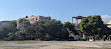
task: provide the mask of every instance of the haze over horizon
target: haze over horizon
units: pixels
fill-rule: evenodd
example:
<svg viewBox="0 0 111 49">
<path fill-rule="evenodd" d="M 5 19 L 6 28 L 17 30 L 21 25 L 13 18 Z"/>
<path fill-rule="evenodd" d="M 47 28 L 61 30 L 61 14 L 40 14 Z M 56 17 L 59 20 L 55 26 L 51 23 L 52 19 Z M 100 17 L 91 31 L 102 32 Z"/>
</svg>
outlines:
<svg viewBox="0 0 111 49">
<path fill-rule="evenodd" d="M 9 20 L 16 20 L 25 16 L 35 15 L 50 16 L 51 16 L 52 20 L 53 19 L 61 20 L 63 22 L 67 22 L 67 21 L 71 22 L 72 20 L 72 16 L 77 16 L 79 15 L 84 16 L 97 15 L 101 15 L 103 20 L 107 22 L 109 22 L 111 19 L 111 8 L 110 10 L 111 6 L 110 7 L 111 3 L 111 0 L 0 0 L 0 21 Z"/>
</svg>

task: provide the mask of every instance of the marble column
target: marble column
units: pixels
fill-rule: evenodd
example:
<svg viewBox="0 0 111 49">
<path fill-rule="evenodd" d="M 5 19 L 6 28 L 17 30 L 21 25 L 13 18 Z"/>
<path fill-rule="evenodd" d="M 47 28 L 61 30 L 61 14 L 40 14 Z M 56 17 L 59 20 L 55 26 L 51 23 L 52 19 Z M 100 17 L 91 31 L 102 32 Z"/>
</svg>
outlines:
<svg viewBox="0 0 111 49">
<path fill-rule="evenodd" d="M 73 17 L 72 19 L 72 25 L 73 23 Z"/>
<path fill-rule="evenodd" d="M 76 17 L 76 27 L 78 24 L 78 19 Z"/>
</svg>

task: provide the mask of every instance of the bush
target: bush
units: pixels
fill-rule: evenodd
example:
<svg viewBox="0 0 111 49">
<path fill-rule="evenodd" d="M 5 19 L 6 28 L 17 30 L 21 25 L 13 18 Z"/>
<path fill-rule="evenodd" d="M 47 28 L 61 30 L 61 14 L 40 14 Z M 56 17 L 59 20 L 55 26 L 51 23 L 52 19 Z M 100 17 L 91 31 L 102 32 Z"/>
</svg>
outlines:
<svg viewBox="0 0 111 49">
<path fill-rule="evenodd" d="M 8 33 L 10 34 L 7 34 L 8 38 L 8 40 L 15 40 L 16 39 L 16 35 L 12 33 Z"/>
</svg>

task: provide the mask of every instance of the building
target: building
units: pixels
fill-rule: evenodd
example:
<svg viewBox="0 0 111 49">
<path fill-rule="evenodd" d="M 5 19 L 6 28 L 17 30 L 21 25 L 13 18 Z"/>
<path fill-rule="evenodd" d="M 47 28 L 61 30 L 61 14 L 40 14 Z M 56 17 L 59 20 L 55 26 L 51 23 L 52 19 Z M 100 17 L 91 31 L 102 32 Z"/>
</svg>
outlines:
<svg viewBox="0 0 111 49">
<path fill-rule="evenodd" d="M 7 23 L 11 21 L 0 21 L 0 26 L 7 24 Z"/>
<path fill-rule="evenodd" d="M 78 23 L 78 19 L 82 19 L 81 20 L 84 18 L 87 18 L 82 16 L 77 16 L 77 17 L 72 17 L 72 25 L 73 23 L 75 25 L 75 28 L 76 30 L 80 31 L 80 24 Z M 73 22 L 73 19 L 75 18 L 76 19 L 76 23 L 75 24 Z"/>
<path fill-rule="evenodd" d="M 33 15 L 29 17 L 28 16 L 24 17 L 26 19 L 30 21 L 30 23 L 32 23 L 36 21 L 40 21 L 47 20 L 51 20 L 51 17 L 46 17 L 38 15 L 40 16 L 35 16 Z"/>
</svg>

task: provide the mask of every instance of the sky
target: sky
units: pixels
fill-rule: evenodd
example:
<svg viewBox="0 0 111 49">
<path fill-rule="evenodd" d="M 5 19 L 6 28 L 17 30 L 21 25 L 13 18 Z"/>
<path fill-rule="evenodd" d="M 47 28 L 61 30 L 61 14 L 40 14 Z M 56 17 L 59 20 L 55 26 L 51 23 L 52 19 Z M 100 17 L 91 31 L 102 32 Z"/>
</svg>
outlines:
<svg viewBox="0 0 111 49">
<path fill-rule="evenodd" d="M 67 21 L 71 22 L 72 21 L 72 17 L 74 16 L 78 16 L 80 15 L 86 17 L 86 16 L 95 15 L 101 15 L 104 22 L 105 21 L 107 22 L 111 20 L 111 0 L 0 0 L 0 21 L 3 21 L 10 20 L 8 21 L 12 20 L 16 20 L 25 16 L 37 15 L 46 16 L 51 16 L 52 19 L 56 19 L 61 21 L 63 22 L 67 22 Z M 76 21 L 75 19 L 74 22 Z"/>
</svg>

